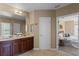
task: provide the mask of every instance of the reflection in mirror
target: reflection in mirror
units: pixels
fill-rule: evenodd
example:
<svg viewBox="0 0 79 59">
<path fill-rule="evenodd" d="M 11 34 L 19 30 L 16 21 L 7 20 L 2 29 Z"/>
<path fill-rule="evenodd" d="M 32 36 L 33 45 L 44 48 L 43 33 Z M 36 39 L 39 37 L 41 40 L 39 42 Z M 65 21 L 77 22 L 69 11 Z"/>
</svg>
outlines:
<svg viewBox="0 0 79 59">
<path fill-rule="evenodd" d="M 34 30 L 34 25 L 32 24 L 30 24 L 30 32 L 34 33 L 32 32 L 34 31 L 33 28 Z"/>
<path fill-rule="evenodd" d="M 25 23 L 26 17 L 24 16 L 22 16 L 14 14 L 8 12 L 2 11 L 0 11 L 0 36 L 2 37 L 6 37 L 6 38 L 10 37 L 14 35 L 19 35 L 19 36 L 27 34 L 24 32 L 26 32 L 25 28 L 25 24 L 26 22 Z"/>
</svg>

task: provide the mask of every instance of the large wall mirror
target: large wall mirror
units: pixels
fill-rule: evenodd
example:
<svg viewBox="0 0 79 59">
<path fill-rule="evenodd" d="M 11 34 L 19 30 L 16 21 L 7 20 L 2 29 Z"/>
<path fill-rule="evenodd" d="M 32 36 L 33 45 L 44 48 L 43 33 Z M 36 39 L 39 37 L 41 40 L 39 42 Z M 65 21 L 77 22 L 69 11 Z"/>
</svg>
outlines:
<svg viewBox="0 0 79 59">
<path fill-rule="evenodd" d="M 14 35 L 19 35 L 20 34 L 25 35 L 26 34 L 26 30 L 28 30 L 24 27 L 26 27 L 26 19 L 27 17 L 19 15 L 13 14 L 8 12 L 2 11 L 0 11 L 0 36 L 2 36 L 6 37 L 4 36 L 8 37 Z"/>
<path fill-rule="evenodd" d="M 30 24 L 30 32 L 33 33 L 34 31 L 34 24 Z"/>
</svg>

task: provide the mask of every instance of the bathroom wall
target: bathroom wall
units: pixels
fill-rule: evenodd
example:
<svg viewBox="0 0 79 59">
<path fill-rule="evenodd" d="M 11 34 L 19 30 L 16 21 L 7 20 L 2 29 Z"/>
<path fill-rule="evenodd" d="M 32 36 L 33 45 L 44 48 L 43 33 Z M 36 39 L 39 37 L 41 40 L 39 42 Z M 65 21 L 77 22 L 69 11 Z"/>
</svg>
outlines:
<svg viewBox="0 0 79 59">
<path fill-rule="evenodd" d="M 52 35 L 51 44 L 51 48 L 56 48 L 56 20 L 55 16 L 56 18 L 55 14 L 56 15 L 55 11 L 49 10 L 36 10 L 38 11 L 34 11 L 30 12 L 30 16 L 31 14 L 30 19 L 30 23 L 33 23 L 34 25 L 34 48 L 39 48 L 39 17 L 44 16 L 48 16 L 52 18 L 52 23 L 51 21 L 52 28 L 51 26 L 52 31 Z"/>
</svg>

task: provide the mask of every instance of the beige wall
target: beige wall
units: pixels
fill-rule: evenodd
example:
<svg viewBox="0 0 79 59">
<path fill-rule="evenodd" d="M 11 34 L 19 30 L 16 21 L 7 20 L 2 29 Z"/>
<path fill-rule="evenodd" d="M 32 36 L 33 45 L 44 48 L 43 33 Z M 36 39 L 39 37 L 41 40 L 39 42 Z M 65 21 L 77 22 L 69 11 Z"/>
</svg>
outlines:
<svg viewBox="0 0 79 59">
<path fill-rule="evenodd" d="M 39 48 L 39 17 L 44 16 L 48 16 L 52 18 L 52 24 L 51 22 L 52 28 L 51 27 L 52 31 L 52 34 L 51 47 L 54 48 L 56 47 L 56 42 L 55 44 L 56 40 L 56 26 L 55 22 L 56 24 L 55 15 L 56 14 L 55 11 L 49 10 L 42 10 L 38 11 L 34 11 L 30 13 L 32 15 L 30 17 L 33 17 L 29 19 L 31 20 L 29 21 L 34 24 L 34 46 L 35 48 Z"/>
<path fill-rule="evenodd" d="M 74 13 L 79 12 L 79 3 L 73 3 L 75 4 L 71 4 L 69 5 L 64 7 L 57 10 L 56 11 L 56 16 L 61 16 Z"/>
</svg>

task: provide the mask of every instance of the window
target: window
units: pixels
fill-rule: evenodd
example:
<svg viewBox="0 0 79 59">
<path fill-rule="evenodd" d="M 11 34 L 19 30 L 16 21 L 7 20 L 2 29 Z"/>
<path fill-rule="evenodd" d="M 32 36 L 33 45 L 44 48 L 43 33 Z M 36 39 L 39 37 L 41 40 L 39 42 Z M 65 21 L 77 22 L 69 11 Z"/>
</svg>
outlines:
<svg viewBox="0 0 79 59">
<path fill-rule="evenodd" d="M 34 25 L 32 24 L 30 24 L 30 32 L 31 32 L 35 31 L 32 29 L 34 29 Z"/>
<path fill-rule="evenodd" d="M 26 32 L 28 32 L 28 27 L 26 23 L 26 28 L 25 26 Z"/>
<path fill-rule="evenodd" d="M 16 34 L 21 32 L 20 29 L 20 24 L 18 23 L 13 23 L 13 34 Z"/>
<path fill-rule="evenodd" d="M 1 36 L 5 37 L 9 37 L 11 34 L 11 28 L 10 23 L 1 23 Z"/>
</svg>

